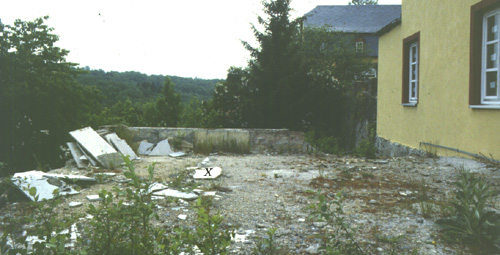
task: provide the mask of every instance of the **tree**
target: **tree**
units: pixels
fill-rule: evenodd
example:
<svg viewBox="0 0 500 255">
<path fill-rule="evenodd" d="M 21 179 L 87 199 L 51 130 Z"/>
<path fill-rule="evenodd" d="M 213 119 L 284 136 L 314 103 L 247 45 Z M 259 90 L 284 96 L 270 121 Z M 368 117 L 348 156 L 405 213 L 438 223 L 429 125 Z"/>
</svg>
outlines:
<svg viewBox="0 0 500 255">
<path fill-rule="evenodd" d="M 247 94 L 242 106 L 245 120 L 249 127 L 285 128 L 297 129 L 301 127 L 302 110 L 300 100 L 305 88 L 305 71 L 303 67 L 298 42 L 300 19 L 290 20 L 290 0 L 277 0 L 263 3 L 267 18 L 258 17 L 258 22 L 266 28 L 263 32 L 257 30 L 255 26 L 251 26 L 260 47 L 255 48 L 244 42 L 245 47 L 250 51 L 252 58 L 249 62 L 246 90 Z"/>
<path fill-rule="evenodd" d="M 160 94 L 155 101 L 144 104 L 144 119 L 145 123 L 149 126 L 170 127 L 176 127 L 179 123 L 181 111 L 181 100 L 180 96 L 174 89 L 174 84 L 169 77 L 166 77 L 165 82 Z"/>
<path fill-rule="evenodd" d="M 349 5 L 376 5 L 378 4 L 378 0 L 351 0 L 351 2 L 349 2 Z"/>
<path fill-rule="evenodd" d="M 92 87 L 85 88 L 76 83 L 75 78 L 81 71 L 75 68 L 76 64 L 65 61 L 68 51 L 54 46 L 58 39 L 57 35 L 52 34 L 53 29 L 43 23 L 49 17 L 44 17 L 28 22 L 16 20 L 12 26 L 0 23 L 0 78 L 0 160 L 7 163 L 11 170 L 24 169 L 59 165 L 64 162 L 60 148 L 68 138 L 67 132 L 83 123 L 96 102 L 92 99 L 96 92 Z"/>
</svg>

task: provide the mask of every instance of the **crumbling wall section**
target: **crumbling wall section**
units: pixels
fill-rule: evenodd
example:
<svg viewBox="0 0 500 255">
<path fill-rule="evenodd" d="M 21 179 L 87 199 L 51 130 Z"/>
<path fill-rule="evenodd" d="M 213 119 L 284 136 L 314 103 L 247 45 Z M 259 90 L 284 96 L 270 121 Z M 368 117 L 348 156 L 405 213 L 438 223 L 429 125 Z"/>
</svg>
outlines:
<svg viewBox="0 0 500 255">
<path fill-rule="evenodd" d="M 391 157 L 408 156 L 408 155 L 425 156 L 426 152 L 419 149 L 409 147 L 398 143 L 392 142 L 388 140 L 381 137 L 377 136 L 375 142 L 375 146 L 377 147 L 379 156 Z"/>
<path fill-rule="evenodd" d="M 193 148 L 205 148 L 208 142 L 218 149 L 232 148 L 236 145 L 240 149 L 247 147 L 249 152 L 256 153 L 305 153 L 308 149 L 308 145 L 304 139 L 304 133 L 299 131 L 292 131 L 285 129 L 214 129 L 192 128 L 170 128 L 148 127 L 128 127 L 135 134 L 134 141 L 137 142 L 144 140 L 152 143 L 156 143 L 164 139 L 179 138 L 189 143 L 193 143 Z"/>
</svg>

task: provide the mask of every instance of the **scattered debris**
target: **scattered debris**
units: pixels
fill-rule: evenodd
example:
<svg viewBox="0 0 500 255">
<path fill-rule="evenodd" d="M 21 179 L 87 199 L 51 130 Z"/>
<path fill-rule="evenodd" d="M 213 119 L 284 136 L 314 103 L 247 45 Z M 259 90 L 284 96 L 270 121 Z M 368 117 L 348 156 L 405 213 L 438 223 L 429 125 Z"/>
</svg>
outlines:
<svg viewBox="0 0 500 255">
<path fill-rule="evenodd" d="M 35 197 L 29 194 L 29 188 L 33 187 L 36 188 L 37 194 L 39 200 L 45 200 L 54 199 L 54 190 L 59 190 L 59 195 L 69 195 L 78 194 L 79 192 L 75 190 L 71 187 L 66 185 L 67 184 L 60 180 L 59 186 L 50 183 L 44 172 L 38 171 L 27 171 L 29 172 L 16 173 L 12 178 L 13 183 L 30 199 L 35 202 Z"/>
<path fill-rule="evenodd" d="M 138 154 L 145 155 L 149 155 L 149 154 L 154 147 L 154 144 L 150 143 L 146 141 L 141 141 L 141 142 L 138 149 Z"/>
<path fill-rule="evenodd" d="M 126 141 L 118 137 L 116 133 L 110 133 L 112 134 L 108 134 L 105 136 L 106 140 L 124 156 L 128 156 L 130 160 L 132 160 L 137 159 L 137 155 L 127 143 Z"/>
<path fill-rule="evenodd" d="M 83 203 L 81 202 L 71 202 L 68 204 L 70 208 L 78 207 L 83 205 Z"/>
<path fill-rule="evenodd" d="M 86 200 L 89 200 L 91 202 L 103 200 L 98 196 L 100 195 L 89 195 L 85 197 L 88 199 Z"/>
<path fill-rule="evenodd" d="M 183 152 L 172 152 L 174 153 L 170 153 L 169 156 L 172 157 L 181 157 L 187 155 Z"/>
<path fill-rule="evenodd" d="M 69 181 L 73 183 L 82 182 L 92 183 L 96 182 L 96 179 L 94 178 L 81 175 L 74 175 L 68 174 L 70 175 L 60 174 L 50 174 L 42 172 L 42 176 L 45 177 L 55 179 L 65 180 Z"/>
<path fill-rule="evenodd" d="M 113 168 L 123 163 L 123 160 L 120 154 L 109 144 L 96 132 L 90 127 L 87 127 L 82 129 L 71 131 L 70 134 L 83 149 L 82 151 L 87 153 L 97 161 L 103 166 L 107 168 Z"/>
<path fill-rule="evenodd" d="M 184 214 L 180 214 L 179 216 L 178 214 L 178 218 L 182 220 L 186 220 L 187 219 L 187 215 Z"/>
<path fill-rule="evenodd" d="M 81 168 L 86 168 L 88 165 L 88 159 L 81 151 L 78 147 L 76 143 L 72 142 L 68 142 L 67 145 L 70 150 L 72 156 L 76 163 L 78 168 L 83 169 Z M 87 163 L 84 162 L 87 161 Z"/>
<path fill-rule="evenodd" d="M 167 139 L 165 139 L 156 144 L 149 154 L 147 155 L 154 156 L 165 156 L 170 154 L 173 153 Z"/>
<path fill-rule="evenodd" d="M 210 167 L 206 167 L 206 168 L 199 170 L 194 170 L 196 171 L 194 175 L 193 176 L 194 179 L 214 179 L 221 175 L 221 171 L 222 171 L 220 167 L 213 167 L 215 168 Z"/>
<path fill-rule="evenodd" d="M 206 167 L 207 167 L 210 162 L 210 158 L 208 157 L 207 156 L 204 160 L 197 165 L 197 168 Z"/>
<path fill-rule="evenodd" d="M 171 197 L 183 199 L 188 201 L 197 199 L 198 197 L 199 196 L 192 192 L 191 193 L 187 193 L 176 190 L 170 189 L 163 189 L 165 190 L 157 191 L 152 193 L 153 196 L 162 197 Z"/>
</svg>

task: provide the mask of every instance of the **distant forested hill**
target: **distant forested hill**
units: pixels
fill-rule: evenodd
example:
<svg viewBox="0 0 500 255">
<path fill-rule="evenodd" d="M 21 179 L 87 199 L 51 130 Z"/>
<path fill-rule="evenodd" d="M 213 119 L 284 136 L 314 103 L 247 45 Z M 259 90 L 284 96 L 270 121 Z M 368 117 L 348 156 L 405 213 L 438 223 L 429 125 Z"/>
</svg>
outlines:
<svg viewBox="0 0 500 255">
<path fill-rule="evenodd" d="M 79 75 L 77 79 L 80 84 L 90 86 L 95 85 L 98 89 L 102 91 L 103 101 L 103 106 L 110 106 L 115 104 L 119 101 L 123 101 L 130 97 L 132 102 L 145 102 L 150 100 L 155 97 L 160 92 L 165 80 L 165 76 L 161 75 L 148 75 L 137 72 L 106 72 L 102 70 L 92 70 L 88 73 Z M 191 98 L 195 96 L 200 100 L 207 100 L 211 98 L 215 83 L 223 81 L 218 79 L 208 80 L 195 78 L 186 78 L 174 76 L 169 76 L 175 85 L 175 89 L 181 96 L 182 103 L 187 103 Z"/>
</svg>

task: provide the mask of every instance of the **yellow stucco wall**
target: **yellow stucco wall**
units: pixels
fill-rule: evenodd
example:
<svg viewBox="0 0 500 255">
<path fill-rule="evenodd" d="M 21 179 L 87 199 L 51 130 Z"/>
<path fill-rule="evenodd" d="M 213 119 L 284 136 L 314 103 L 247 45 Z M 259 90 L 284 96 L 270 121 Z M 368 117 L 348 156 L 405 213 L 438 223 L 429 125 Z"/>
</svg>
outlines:
<svg viewBox="0 0 500 255">
<path fill-rule="evenodd" d="M 388 140 L 414 148 L 419 148 L 419 142 L 427 142 L 458 149 L 477 154 L 491 155 L 500 160 L 500 110 L 473 109 L 469 108 L 469 57 L 470 35 L 470 7 L 481 0 L 402 0 L 402 23 L 379 38 L 377 135 Z M 402 55 L 403 39 L 420 31 L 419 95 L 417 107 L 405 107 L 401 105 L 402 85 Z M 438 154 L 446 156 L 466 156 L 449 150 L 437 149 Z"/>
</svg>

